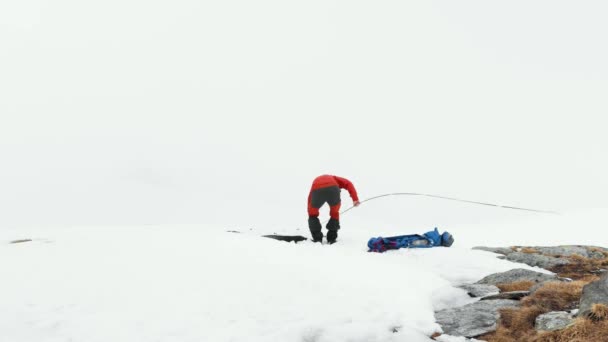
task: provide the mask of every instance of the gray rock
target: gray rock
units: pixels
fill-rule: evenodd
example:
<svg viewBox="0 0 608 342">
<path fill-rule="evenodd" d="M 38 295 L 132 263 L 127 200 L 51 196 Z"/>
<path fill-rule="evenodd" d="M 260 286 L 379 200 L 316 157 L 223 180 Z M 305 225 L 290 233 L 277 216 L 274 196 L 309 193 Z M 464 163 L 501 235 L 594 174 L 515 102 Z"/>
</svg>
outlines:
<svg viewBox="0 0 608 342">
<path fill-rule="evenodd" d="M 590 273 L 600 276 L 607 272 L 608 270 L 604 269 L 596 269 L 598 270 L 594 270 L 590 271 Z"/>
<path fill-rule="evenodd" d="M 568 312 L 559 311 L 557 312 L 551 312 L 541 315 L 536 318 L 535 325 L 536 330 L 547 331 L 551 331 L 560 330 L 565 328 L 569 325 L 575 321 Z"/>
<path fill-rule="evenodd" d="M 522 281 L 531 281 L 536 283 L 540 283 L 556 279 L 555 275 L 541 273 L 525 269 L 514 269 L 506 272 L 492 274 L 480 280 L 475 284 L 489 284 L 493 285 L 517 282 Z"/>
<path fill-rule="evenodd" d="M 483 297 L 494 294 L 498 294 L 500 292 L 499 288 L 493 285 L 485 284 L 466 284 L 457 287 L 466 290 L 469 296 L 474 298 L 479 297 Z"/>
<path fill-rule="evenodd" d="M 546 255 L 569 256 L 578 255 L 587 258 L 591 257 L 591 251 L 588 247 L 584 246 L 554 246 L 550 247 L 531 247 L 537 250 L 542 254 Z"/>
<path fill-rule="evenodd" d="M 563 246 L 534 246 L 524 247 L 520 246 L 514 247 L 485 247 L 481 246 L 475 247 L 472 249 L 487 251 L 508 256 L 515 253 L 520 253 L 533 256 L 535 255 L 539 256 L 543 255 L 550 258 L 555 256 L 566 257 L 576 255 L 588 258 L 602 259 L 606 257 L 602 252 L 608 252 L 608 248 L 593 246 L 569 245 Z M 524 253 L 520 252 L 525 248 L 537 251 L 537 253 Z M 547 259 L 543 258 L 536 261 L 536 263 L 540 263 L 547 262 Z M 524 258 L 521 256 L 511 256 L 511 258 Z M 544 267 L 540 264 L 535 264 L 531 266 Z"/>
<path fill-rule="evenodd" d="M 485 301 L 480 301 L 460 307 L 442 310 L 435 313 L 436 322 L 442 327 L 444 333 L 449 335 L 456 336 L 474 337 L 494 331 L 496 328 L 497 322 L 500 316 L 499 310 L 505 308 L 514 308 L 518 306 L 518 301 L 510 300 L 489 300 Z"/>
<path fill-rule="evenodd" d="M 510 248 L 506 247 L 492 247 L 476 246 L 478 247 L 473 247 L 474 250 L 479 250 L 486 251 L 499 254 L 506 255 L 511 253 L 514 251 Z"/>
<path fill-rule="evenodd" d="M 602 259 L 606 258 L 606 255 L 599 251 L 594 250 L 590 250 L 589 253 L 589 258 L 596 259 Z"/>
<path fill-rule="evenodd" d="M 578 316 L 584 316 L 588 315 L 591 311 L 593 304 L 603 304 L 608 305 L 608 274 L 604 274 L 600 280 L 588 284 L 583 287 Z"/>
<path fill-rule="evenodd" d="M 539 254 L 518 252 L 514 252 L 506 255 L 506 260 L 517 262 L 529 265 L 529 266 L 545 268 L 545 269 L 555 267 L 555 266 L 569 264 L 569 260 L 562 258 L 558 258 Z"/>
<path fill-rule="evenodd" d="M 584 247 L 580 246 L 552 246 L 548 247 L 531 247 L 538 250 L 542 254 L 546 255 L 569 256 L 576 255 L 586 257 L 588 257 L 589 253 L 588 249 Z"/>
<path fill-rule="evenodd" d="M 481 300 L 485 300 L 506 299 L 519 300 L 522 298 L 529 295 L 531 291 L 513 291 L 509 292 L 505 292 L 494 295 L 492 295 L 481 298 Z"/>
</svg>

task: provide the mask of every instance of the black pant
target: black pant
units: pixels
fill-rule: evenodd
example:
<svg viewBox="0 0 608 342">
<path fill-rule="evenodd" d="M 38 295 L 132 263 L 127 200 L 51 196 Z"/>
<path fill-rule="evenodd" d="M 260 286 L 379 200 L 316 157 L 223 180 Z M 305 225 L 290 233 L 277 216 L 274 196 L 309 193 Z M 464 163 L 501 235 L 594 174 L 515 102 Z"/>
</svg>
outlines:
<svg viewBox="0 0 608 342">
<path fill-rule="evenodd" d="M 308 207 L 309 218 L 308 222 L 310 231 L 314 241 L 321 241 L 323 236 L 322 231 L 322 226 L 318 218 L 320 208 L 326 203 L 328 203 L 330 207 L 330 215 L 331 217 L 326 227 L 328 230 L 327 238 L 328 242 L 335 242 L 339 228 L 339 211 L 341 202 L 340 195 L 340 188 L 337 186 L 322 188 L 311 191 L 311 198 Z"/>
</svg>

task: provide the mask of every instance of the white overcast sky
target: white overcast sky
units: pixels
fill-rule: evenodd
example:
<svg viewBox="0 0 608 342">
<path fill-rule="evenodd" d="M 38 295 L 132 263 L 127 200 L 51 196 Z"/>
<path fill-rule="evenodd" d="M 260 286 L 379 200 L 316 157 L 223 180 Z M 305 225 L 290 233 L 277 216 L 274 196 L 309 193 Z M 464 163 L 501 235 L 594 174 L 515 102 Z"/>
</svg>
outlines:
<svg viewBox="0 0 608 342">
<path fill-rule="evenodd" d="M 236 226 L 268 224 L 289 226 L 306 224 L 305 201 L 312 178 L 329 172 L 352 179 L 363 198 L 387 192 L 414 191 L 534 208 L 560 210 L 608 206 L 606 115 L 608 111 L 608 4 L 604 1 L 369 1 L 340 0 L 284 1 L 105 0 L 2 0 L 0 4 L 0 226 L 34 225 L 208 223 Z M 460 208 L 434 202 L 424 209 L 429 213 Z M 398 208 L 408 215 L 417 210 L 413 201 L 401 201 Z M 384 214 L 376 203 L 367 218 Z M 469 208 L 462 215 L 476 216 Z M 344 193 L 345 207 L 352 203 Z"/>
</svg>

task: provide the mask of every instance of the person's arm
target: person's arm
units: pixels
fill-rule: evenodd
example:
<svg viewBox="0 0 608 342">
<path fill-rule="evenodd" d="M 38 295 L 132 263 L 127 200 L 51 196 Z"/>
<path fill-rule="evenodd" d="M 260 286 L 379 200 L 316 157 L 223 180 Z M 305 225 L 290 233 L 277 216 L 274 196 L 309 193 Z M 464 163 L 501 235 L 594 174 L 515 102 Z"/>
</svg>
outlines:
<svg viewBox="0 0 608 342">
<path fill-rule="evenodd" d="M 356 190 L 353 184 L 347 179 L 341 177 L 335 176 L 334 176 L 340 188 L 345 189 L 349 192 L 349 194 L 352 199 L 355 206 L 358 206 L 360 202 L 359 201 L 358 195 Z"/>
</svg>

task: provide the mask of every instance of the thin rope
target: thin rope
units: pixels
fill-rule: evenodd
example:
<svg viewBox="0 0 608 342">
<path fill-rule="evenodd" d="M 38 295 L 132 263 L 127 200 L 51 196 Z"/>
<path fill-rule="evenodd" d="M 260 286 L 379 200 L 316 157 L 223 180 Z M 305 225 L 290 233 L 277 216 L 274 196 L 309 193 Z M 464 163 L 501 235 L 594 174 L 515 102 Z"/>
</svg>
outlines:
<svg viewBox="0 0 608 342">
<path fill-rule="evenodd" d="M 462 202 L 475 204 L 495 207 L 509 209 L 528 211 L 532 212 L 554 214 L 559 215 L 559 213 L 554 211 L 532 209 L 519 207 L 510 206 L 488 203 L 468 200 L 450 197 L 435 195 L 419 193 L 399 192 L 401 193 L 392 193 L 375 196 L 364 200 L 359 203 L 361 204 L 373 200 L 384 197 L 393 196 L 419 196 L 435 198 Z M 343 214 L 349 211 L 356 206 L 353 206 L 341 212 Z"/>
</svg>

